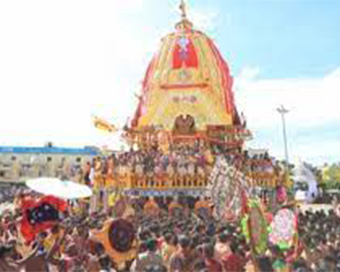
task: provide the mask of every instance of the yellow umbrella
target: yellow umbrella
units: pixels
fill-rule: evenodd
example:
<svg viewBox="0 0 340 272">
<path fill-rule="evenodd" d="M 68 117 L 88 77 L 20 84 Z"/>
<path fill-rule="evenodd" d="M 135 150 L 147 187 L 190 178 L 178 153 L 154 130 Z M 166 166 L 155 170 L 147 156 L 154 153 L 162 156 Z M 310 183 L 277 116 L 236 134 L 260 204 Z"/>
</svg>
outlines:
<svg viewBox="0 0 340 272">
<path fill-rule="evenodd" d="M 135 258 L 137 254 L 137 243 L 136 234 L 133 225 L 128 221 L 124 219 L 120 219 L 112 220 L 112 219 L 105 222 L 102 230 L 98 231 L 91 231 L 91 239 L 100 243 L 104 246 L 105 250 L 110 257 L 118 263 L 118 267 L 122 267 L 125 262 L 131 260 Z"/>
</svg>

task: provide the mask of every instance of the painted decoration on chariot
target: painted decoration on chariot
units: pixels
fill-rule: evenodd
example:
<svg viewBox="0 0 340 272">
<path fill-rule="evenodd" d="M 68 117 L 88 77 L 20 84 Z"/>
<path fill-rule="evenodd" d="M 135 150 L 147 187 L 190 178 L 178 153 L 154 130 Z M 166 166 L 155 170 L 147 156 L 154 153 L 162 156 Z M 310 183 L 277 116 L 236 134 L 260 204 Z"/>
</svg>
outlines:
<svg viewBox="0 0 340 272">
<path fill-rule="evenodd" d="M 295 236 L 297 233 L 297 217 L 295 213 L 291 209 L 287 208 L 281 208 L 275 215 L 271 224 L 271 228 L 272 230 L 269 235 L 269 241 L 273 244 L 278 246 L 282 249 L 288 249 L 292 247 L 294 243 Z"/>
<path fill-rule="evenodd" d="M 197 68 L 198 66 L 198 59 L 196 51 L 194 46 L 191 40 L 185 36 L 183 36 L 178 38 L 175 44 L 173 51 L 173 69 L 188 68 Z"/>
<path fill-rule="evenodd" d="M 248 181 L 245 175 L 239 171 L 236 167 L 228 164 L 224 158 L 219 157 L 210 176 L 209 181 L 208 188 L 207 186 L 208 193 L 213 201 L 214 205 L 214 215 L 217 219 L 226 221 L 231 222 L 237 221 L 241 217 L 242 213 L 243 201 L 243 195 L 249 186 Z"/>
<path fill-rule="evenodd" d="M 193 117 L 189 115 L 185 115 L 187 116 L 180 115 L 175 119 L 174 128 L 173 130 L 174 134 L 189 135 L 194 134 L 195 132 L 195 121 Z"/>
<path fill-rule="evenodd" d="M 152 126 L 159 127 L 168 131 L 173 131 L 178 116 L 191 116 L 195 123 L 195 128 L 199 131 L 205 131 L 208 125 L 233 125 L 238 115 L 236 109 L 232 90 L 233 80 L 226 62 L 213 42 L 209 37 L 200 31 L 195 29 L 186 18 L 177 24 L 174 32 L 167 35 L 162 39 L 160 47 L 148 66 L 143 83 L 138 106 L 131 124 L 132 128 L 139 129 Z"/>
</svg>

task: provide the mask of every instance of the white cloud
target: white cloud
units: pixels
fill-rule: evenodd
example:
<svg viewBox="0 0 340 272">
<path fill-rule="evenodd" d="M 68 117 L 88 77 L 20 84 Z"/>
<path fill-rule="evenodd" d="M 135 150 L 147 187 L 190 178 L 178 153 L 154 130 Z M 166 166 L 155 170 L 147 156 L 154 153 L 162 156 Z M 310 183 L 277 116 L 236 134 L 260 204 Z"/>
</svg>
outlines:
<svg viewBox="0 0 340 272">
<path fill-rule="evenodd" d="M 242 89 L 242 84 L 247 84 L 249 81 L 253 81 L 260 73 L 260 69 L 257 67 L 256 67 L 247 66 L 243 68 L 237 78 L 238 87 L 241 87 Z"/>
<path fill-rule="evenodd" d="M 258 147 L 262 144 L 271 149 L 275 155 L 282 157 L 282 131 L 280 115 L 275 111 L 279 105 L 283 105 L 291 111 L 286 115 L 288 134 L 295 136 L 288 138 L 290 150 L 292 157 L 301 157 L 315 161 L 319 161 L 326 157 L 334 159 L 340 158 L 340 142 L 332 139 L 325 139 L 322 130 L 326 126 L 334 126 L 334 136 L 339 135 L 340 131 L 340 113 L 338 104 L 340 84 L 340 68 L 339 68 L 320 78 L 314 78 L 262 79 L 258 73 L 259 69 L 247 67 L 235 81 L 235 90 L 237 103 L 240 110 L 244 112 L 247 118 L 249 128 L 261 137 L 255 139 L 250 144 Z"/>
<path fill-rule="evenodd" d="M 216 21 L 218 17 L 218 12 L 210 10 L 204 10 L 206 11 L 195 9 L 194 9 L 190 11 L 189 18 L 194 24 L 194 27 L 204 32 L 208 32 L 209 34 L 213 34 L 216 30 L 216 25 L 217 27 Z"/>
<path fill-rule="evenodd" d="M 340 96 L 338 92 L 340 88 L 340 68 L 321 78 L 289 79 L 268 79 L 240 77 L 236 78 L 236 84 L 235 88 L 237 101 L 240 106 L 244 110 L 250 125 L 256 128 L 261 127 L 261 128 L 271 126 L 278 118 L 275 109 L 282 104 L 291 111 L 287 116 L 291 125 L 302 126 L 313 126 L 320 125 L 326 122 L 335 122 L 340 121 L 340 113 L 337 100 Z M 247 72 L 240 74 L 242 75 L 247 74 Z"/>
<path fill-rule="evenodd" d="M 186 9 L 187 17 L 193 24 L 194 28 L 199 30 L 205 32 L 209 33 L 209 35 L 214 35 L 214 32 L 218 29 L 216 29 L 218 25 L 217 21 L 219 18 L 219 12 L 215 10 L 210 7 L 198 7 L 194 5 L 194 1 L 185 1 L 186 5 Z M 180 0 L 171 0 L 171 9 L 172 13 L 176 15 L 176 20 L 179 21 L 180 19 L 181 12 L 179 8 Z M 224 14 L 225 17 L 229 14 Z"/>
<path fill-rule="evenodd" d="M 61 145 L 76 145 L 117 143 L 117 137 L 111 138 L 96 131 L 91 122 L 91 116 L 96 114 L 122 126 L 135 109 L 136 103 L 134 93 L 139 91 L 141 82 L 151 52 L 156 50 L 159 34 L 156 28 L 152 31 L 138 22 L 142 16 L 137 14 L 151 8 L 152 1 L 135 0 L 121 1 L 68 1 L 64 0 L 53 2 L 41 1 L 6 1 L 0 3 L 0 92 L 1 96 L 0 113 L 1 134 L 0 144 L 39 145 L 50 140 Z"/>
</svg>

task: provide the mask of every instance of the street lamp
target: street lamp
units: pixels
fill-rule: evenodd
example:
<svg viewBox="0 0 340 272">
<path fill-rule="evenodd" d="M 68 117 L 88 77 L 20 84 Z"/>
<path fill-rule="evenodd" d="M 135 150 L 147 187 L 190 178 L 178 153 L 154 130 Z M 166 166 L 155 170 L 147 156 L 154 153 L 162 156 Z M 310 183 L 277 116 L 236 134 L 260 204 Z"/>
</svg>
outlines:
<svg viewBox="0 0 340 272">
<path fill-rule="evenodd" d="M 286 126 L 285 117 L 285 113 L 286 115 L 289 111 L 282 105 L 276 109 L 281 116 L 283 129 L 284 149 L 285 153 L 285 179 L 286 183 L 288 181 L 289 165 L 288 149 L 287 140 Z"/>
</svg>

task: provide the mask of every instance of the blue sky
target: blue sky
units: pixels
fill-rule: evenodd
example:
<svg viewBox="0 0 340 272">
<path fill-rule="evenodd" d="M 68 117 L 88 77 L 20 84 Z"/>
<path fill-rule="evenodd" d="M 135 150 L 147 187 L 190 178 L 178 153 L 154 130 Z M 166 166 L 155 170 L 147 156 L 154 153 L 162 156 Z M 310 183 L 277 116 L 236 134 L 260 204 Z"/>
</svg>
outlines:
<svg viewBox="0 0 340 272">
<path fill-rule="evenodd" d="M 245 66 L 259 66 L 266 73 L 262 76 L 269 78 L 284 77 L 302 77 L 319 76 L 329 72 L 338 67 L 340 60 L 340 37 L 339 33 L 340 21 L 340 1 L 334 0 L 261 0 L 188 0 L 188 12 L 190 18 L 190 9 L 194 9 L 207 15 L 213 14 L 213 26 L 207 32 L 216 39 L 220 49 L 230 64 L 234 73 L 238 74 Z M 175 21 L 178 16 L 174 10 L 177 1 L 159 1 L 153 3 L 152 9 L 158 14 L 139 14 L 140 18 L 148 23 L 155 24 L 154 18 L 161 28 L 165 29 Z M 144 15 L 149 16 L 145 20 Z"/>
<path fill-rule="evenodd" d="M 219 31 L 221 49 L 230 59 L 235 72 L 238 73 L 245 65 L 258 66 L 265 72 L 263 76 L 270 78 L 275 77 L 301 77 L 320 76 L 338 67 L 340 60 L 340 36 L 338 30 L 340 26 L 340 1 L 298 0 L 287 0 L 259 1 L 250 0 L 246 1 L 217 1 L 220 10 L 226 10 L 231 16 L 230 24 L 222 18 L 222 22 L 228 27 L 223 31 Z"/>
<path fill-rule="evenodd" d="M 102 0 L 61 0 L 56 2 L 41 0 L 0 1 L 0 94 L 7 99 L 0 108 L 0 122 L 2 126 L 1 145 L 41 145 L 46 141 L 52 141 L 61 146 L 108 145 L 120 148 L 119 138 L 101 134 L 92 127 L 91 116 L 98 115 L 120 125 L 124 124 L 134 111 L 137 101 L 134 94 L 140 92 L 140 84 L 148 63 L 158 47 L 160 38 L 174 29 L 174 25 L 179 19 L 178 0 Z M 213 38 L 228 63 L 235 78 L 234 90 L 239 110 L 246 114 L 250 128 L 254 133 L 255 139 L 249 143 L 249 147 L 268 148 L 273 155 L 282 157 L 283 153 L 280 118 L 274 109 L 282 103 L 290 110 L 287 120 L 290 156 L 292 160 L 300 158 L 318 164 L 328 161 L 340 161 L 340 112 L 338 108 L 340 85 L 340 0 L 269 0 L 265 1 L 249 0 L 187 0 L 188 16 L 197 28 L 202 30 Z"/>
</svg>

